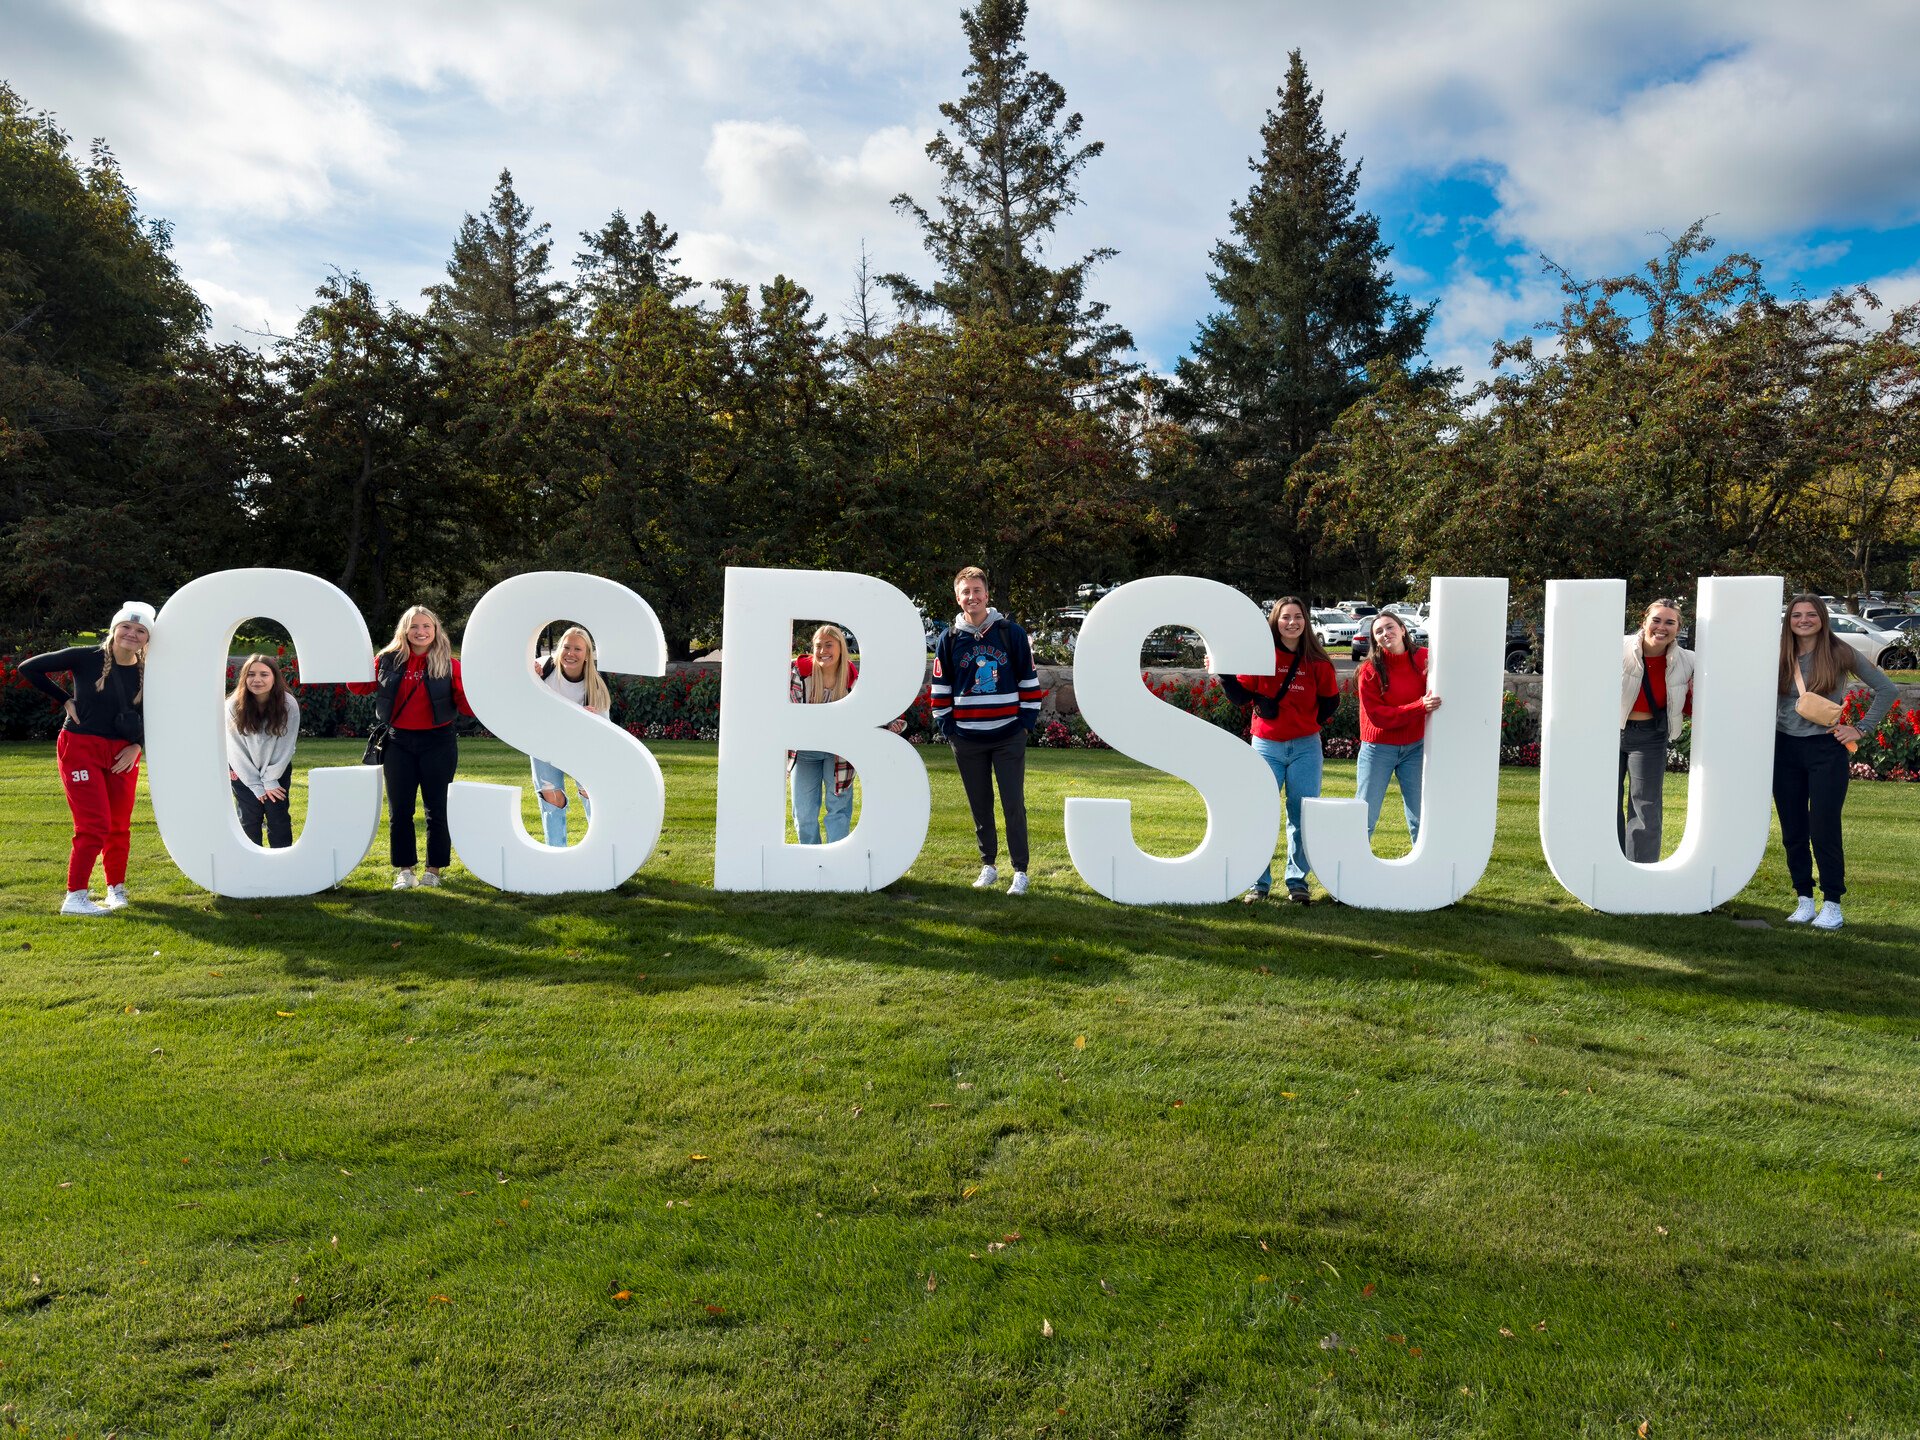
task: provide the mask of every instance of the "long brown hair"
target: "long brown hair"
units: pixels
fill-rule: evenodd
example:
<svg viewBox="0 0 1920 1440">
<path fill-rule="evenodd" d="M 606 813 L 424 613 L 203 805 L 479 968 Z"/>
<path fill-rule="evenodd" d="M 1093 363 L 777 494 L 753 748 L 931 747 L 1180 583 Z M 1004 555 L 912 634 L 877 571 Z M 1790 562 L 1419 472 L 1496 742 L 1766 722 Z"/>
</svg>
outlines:
<svg viewBox="0 0 1920 1440">
<path fill-rule="evenodd" d="M 1811 651 L 1812 661 L 1807 679 L 1808 690 L 1825 695 L 1838 687 L 1844 674 L 1858 674 L 1855 651 L 1834 632 L 1826 605 L 1819 595 L 1804 592 L 1790 598 L 1782 616 L 1778 684 L 1778 693 L 1783 696 L 1798 691 L 1794 677 L 1798 661 L 1797 639 L 1789 625 L 1794 606 L 1804 603 L 1811 605 L 1821 620 L 1821 632 L 1815 637 Z"/>
<path fill-rule="evenodd" d="M 234 729 L 243 734 L 266 733 L 277 737 L 284 735 L 288 719 L 288 691 L 281 668 L 273 659 L 260 652 L 248 656 L 237 672 L 235 688 L 228 702 Z M 246 674 L 256 664 L 265 664 L 273 675 L 273 686 L 265 697 L 257 701 L 246 687 Z"/>
<path fill-rule="evenodd" d="M 1389 619 L 1399 625 L 1403 639 L 1404 653 L 1409 666 L 1414 666 L 1412 635 L 1401 616 L 1383 610 L 1368 620 L 1367 631 L 1370 641 L 1369 656 L 1363 668 L 1373 676 L 1383 700 L 1388 694 L 1387 653 L 1377 635 L 1378 622 Z"/>
<path fill-rule="evenodd" d="M 1274 637 L 1276 648 L 1284 649 L 1279 627 L 1280 614 L 1289 604 L 1301 610 L 1306 623 L 1303 629 L 1298 649 L 1303 667 L 1315 661 L 1331 661 L 1312 628 L 1312 609 L 1304 599 L 1296 595 L 1286 595 L 1275 601 L 1269 613 L 1268 624 Z"/>
</svg>

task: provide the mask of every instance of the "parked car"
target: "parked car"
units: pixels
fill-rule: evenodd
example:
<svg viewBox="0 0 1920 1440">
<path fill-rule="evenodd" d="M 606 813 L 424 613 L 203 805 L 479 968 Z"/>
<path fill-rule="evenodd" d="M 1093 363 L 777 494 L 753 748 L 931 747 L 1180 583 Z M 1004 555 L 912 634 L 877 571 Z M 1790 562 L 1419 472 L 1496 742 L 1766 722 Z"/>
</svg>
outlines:
<svg viewBox="0 0 1920 1440">
<path fill-rule="evenodd" d="M 1883 629 L 1901 631 L 1911 636 L 1920 631 L 1920 614 L 1908 613 L 1901 613 L 1894 616 L 1886 618 L 1878 622 Z"/>
<path fill-rule="evenodd" d="M 1313 633 L 1323 646 L 1349 643 L 1354 640 L 1360 628 L 1360 622 L 1339 609 L 1314 609 L 1310 616 Z"/>
<path fill-rule="evenodd" d="M 1915 636 L 1901 630 L 1885 630 L 1851 615 L 1830 613 L 1829 622 L 1838 636 L 1872 663 L 1884 670 L 1903 670 L 1915 668 Z"/>
<path fill-rule="evenodd" d="M 1337 603 L 1335 608 L 1358 620 L 1366 618 L 1378 613 L 1378 608 L 1364 601 L 1350 600 L 1344 600 Z"/>
</svg>

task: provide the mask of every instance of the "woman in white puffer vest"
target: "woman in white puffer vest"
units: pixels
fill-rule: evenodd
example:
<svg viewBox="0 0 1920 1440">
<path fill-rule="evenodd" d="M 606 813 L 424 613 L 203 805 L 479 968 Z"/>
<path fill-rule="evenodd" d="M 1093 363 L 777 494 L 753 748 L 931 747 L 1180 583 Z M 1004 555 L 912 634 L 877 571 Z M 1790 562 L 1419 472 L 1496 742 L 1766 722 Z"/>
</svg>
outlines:
<svg viewBox="0 0 1920 1440">
<path fill-rule="evenodd" d="M 1680 736 L 1695 670 L 1695 656 L 1675 642 L 1681 622 L 1677 602 L 1663 597 L 1648 605 L 1639 630 L 1624 637 L 1620 720 L 1619 781 L 1624 800 L 1616 815 L 1618 837 L 1628 860 L 1651 864 L 1660 858 L 1662 834 L 1662 792 L 1669 744 Z"/>
</svg>

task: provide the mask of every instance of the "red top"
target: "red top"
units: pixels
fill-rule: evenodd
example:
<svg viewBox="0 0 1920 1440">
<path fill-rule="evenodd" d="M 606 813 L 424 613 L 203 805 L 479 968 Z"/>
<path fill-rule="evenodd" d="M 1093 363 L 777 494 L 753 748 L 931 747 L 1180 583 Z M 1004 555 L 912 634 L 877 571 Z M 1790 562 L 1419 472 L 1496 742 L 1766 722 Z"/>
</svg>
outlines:
<svg viewBox="0 0 1920 1440">
<path fill-rule="evenodd" d="M 1649 717 L 1666 715 L 1668 703 L 1667 681 L 1666 677 L 1668 654 L 1643 656 L 1646 679 L 1646 690 L 1650 692 L 1654 701 L 1654 711 L 1646 711 L 1646 693 L 1637 696 L 1629 714 Z M 1691 716 L 1691 695 L 1690 690 L 1684 701 L 1682 714 Z"/>
<path fill-rule="evenodd" d="M 793 662 L 799 675 L 803 681 L 811 676 L 813 663 L 812 654 L 803 654 Z M 847 686 L 849 693 L 857 681 L 859 670 L 858 662 L 846 661 Z"/>
<path fill-rule="evenodd" d="M 394 729 L 417 731 L 437 729 L 425 683 L 425 655 L 409 653 L 407 664 L 397 688 L 399 702 L 390 718 Z M 451 659 L 451 677 L 457 713 L 470 717 L 474 714 L 464 692 L 460 659 Z M 377 682 L 354 682 L 347 686 L 349 692 L 358 695 L 374 695 L 378 688 Z"/>
<path fill-rule="evenodd" d="M 1303 660 L 1286 695 L 1280 695 L 1280 688 L 1294 657 L 1294 653 L 1276 645 L 1275 673 L 1268 675 L 1240 674 L 1235 679 L 1247 690 L 1263 696 L 1279 696 L 1279 714 L 1271 721 L 1254 709 L 1251 733 L 1254 738 L 1283 741 L 1301 738 L 1319 732 L 1317 697 L 1336 697 L 1339 692 L 1337 673 L 1329 660 Z"/>
<path fill-rule="evenodd" d="M 1376 650 L 1357 677 L 1356 688 L 1359 697 L 1360 735 L 1364 743 L 1408 746 L 1423 739 L 1427 713 L 1422 701 L 1427 691 L 1428 651 L 1423 648 L 1412 652 L 1411 658 L 1391 656 Z M 1380 694 L 1379 675 L 1383 665 L 1387 681 L 1386 695 Z"/>
</svg>

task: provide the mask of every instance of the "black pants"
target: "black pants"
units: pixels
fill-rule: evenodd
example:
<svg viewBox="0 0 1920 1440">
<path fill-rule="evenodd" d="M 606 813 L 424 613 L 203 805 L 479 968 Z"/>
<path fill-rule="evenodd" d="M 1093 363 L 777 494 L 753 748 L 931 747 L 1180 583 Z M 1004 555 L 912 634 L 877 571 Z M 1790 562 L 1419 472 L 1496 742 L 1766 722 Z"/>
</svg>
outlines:
<svg viewBox="0 0 1920 1440">
<path fill-rule="evenodd" d="M 1816 861 L 1824 899 L 1837 902 L 1845 893 L 1841 821 L 1853 754 L 1828 734 L 1804 736 L 1777 734 L 1773 765 L 1773 792 L 1789 872 L 1796 895 L 1811 897 Z"/>
<path fill-rule="evenodd" d="M 1024 728 L 1016 728 L 1010 737 L 984 743 L 956 740 L 952 746 L 974 824 L 982 864 L 997 864 L 998 846 L 994 813 L 994 789 L 997 782 L 1005 820 L 1010 861 L 1013 869 L 1024 873 L 1028 865 L 1028 831 L 1024 795 L 1024 775 L 1027 738 Z"/>
<path fill-rule="evenodd" d="M 1627 859 L 1641 864 L 1659 861 L 1662 839 L 1662 801 L 1667 752 L 1667 721 L 1663 715 L 1648 722 L 1629 720 L 1620 732 L 1619 783 L 1626 803 L 1616 813 L 1618 840 Z"/>
<path fill-rule="evenodd" d="M 276 801 L 261 800 L 243 781 L 236 779 L 231 782 L 242 828 L 248 839 L 256 845 L 262 844 L 263 818 L 267 838 L 272 848 L 281 849 L 290 847 L 292 843 L 289 800 L 286 796 Z M 267 788 L 288 791 L 290 776 L 290 766 L 278 775 L 266 777 Z"/>
<path fill-rule="evenodd" d="M 390 861 L 395 868 L 410 869 L 418 863 L 414 818 L 416 795 L 424 809 L 427 827 L 427 867 L 438 870 L 451 862 L 451 842 L 446 813 L 447 793 L 457 765 L 457 741 L 452 724 L 429 730 L 393 730 L 387 742 L 383 767 L 390 817 Z"/>
</svg>

